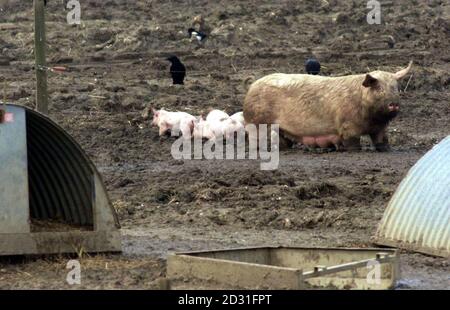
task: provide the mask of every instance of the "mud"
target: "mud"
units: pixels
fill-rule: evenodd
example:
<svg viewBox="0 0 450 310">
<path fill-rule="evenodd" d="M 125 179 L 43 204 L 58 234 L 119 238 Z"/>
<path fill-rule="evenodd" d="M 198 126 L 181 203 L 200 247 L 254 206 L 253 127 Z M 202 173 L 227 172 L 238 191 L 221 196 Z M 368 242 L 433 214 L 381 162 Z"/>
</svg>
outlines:
<svg viewBox="0 0 450 310">
<path fill-rule="evenodd" d="M 50 115 L 78 141 L 99 168 L 122 224 L 124 254 L 82 257 L 83 285 L 72 287 L 65 283 L 67 257 L 0 259 L 0 288 L 160 288 L 160 280 L 165 274 L 165 255 L 170 251 L 205 249 L 241 245 L 267 245 L 366 247 L 373 246 L 371 239 L 388 201 L 411 166 L 429 149 L 450 133 L 450 96 L 449 88 L 450 6 L 446 1 L 386 1 L 382 6 L 382 25 L 367 25 L 365 1 L 168 1 L 103 1 L 86 0 L 82 2 L 82 23 L 78 26 L 68 26 L 63 1 L 49 1 L 47 33 L 49 66 L 67 66 L 69 72 L 49 74 Z M 412 78 L 401 82 L 401 112 L 388 129 L 393 150 L 384 154 L 373 151 L 365 137 L 362 152 L 320 152 L 297 147 L 281 152 L 279 170 L 261 172 L 258 161 L 184 161 L 174 160 L 169 153 L 174 138 L 160 137 L 144 114 L 150 106 L 200 114 L 217 107 L 231 113 L 241 111 L 248 78 L 257 78 L 273 72 L 303 73 L 303 62 L 313 54 L 321 61 L 324 75 L 344 75 L 378 69 L 394 72 L 414 59 L 415 65 Z M 8 101 L 34 107 L 33 20 L 31 6 L 23 1 L 10 0 L 0 2 L 0 75 L 7 79 L 5 94 Z M 399 288 L 412 289 L 448 289 L 448 260 L 405 252 L 402 256 L 403 272 Z M 170 85 L 169 63 L 163 59 L 170 54 L 177 54 L 188 69 L 185 87 Z M 211 33 L 203 46 L 186 38 L 192 18 L 203 13 Z M 396 44 L 391 49 L 388 36 L 393 36 Z"/>
</svg>

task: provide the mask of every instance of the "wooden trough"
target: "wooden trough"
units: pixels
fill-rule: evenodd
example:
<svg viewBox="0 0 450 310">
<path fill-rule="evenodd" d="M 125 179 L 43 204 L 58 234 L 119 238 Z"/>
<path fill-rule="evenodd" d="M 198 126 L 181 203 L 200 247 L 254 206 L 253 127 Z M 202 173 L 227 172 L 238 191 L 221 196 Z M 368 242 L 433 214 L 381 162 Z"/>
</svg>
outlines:
<svg viewBox="0 0 450 310">
<path fill-rule="evenodd" d="M 389 249 L 362 249 L 326 248 L 270 247 L 256 247 L 209 251 L 177 253 L 168 255 L 167 270 L 167 276 L 171 283 L 184 283 L 195 282 L 195 288 L 228 288 L 251 289 L 388 289 L 394 288 L 399 275 L 399 258 L 397 250 Z M 176 288 L 176 284 L 172 284 L 172 288 Z"/>
</svg>

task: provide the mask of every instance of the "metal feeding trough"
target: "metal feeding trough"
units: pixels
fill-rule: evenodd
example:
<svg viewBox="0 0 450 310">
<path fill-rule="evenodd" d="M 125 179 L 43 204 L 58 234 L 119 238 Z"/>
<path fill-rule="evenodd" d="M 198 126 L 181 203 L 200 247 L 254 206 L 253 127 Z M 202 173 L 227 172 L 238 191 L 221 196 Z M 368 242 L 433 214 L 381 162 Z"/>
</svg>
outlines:
<svg viewBox="0 0 450 310">
<path fill-rule="evenodd" d="M 101 178 L 94 165 L 73 138 L 49 118 L 35 111 L 22 106 L 8 104 L 0 107 L 0 182 L 0 255 L 45 254 L 63 253 L 121 251 L 121 241 L 118 219 L 110 202 Z"/>
<path fill-rule="evenodd" d="M 337 289 L 389 289 L 394 287 L 399 275 L 399 258 L 397 250 L 389 249 L 361 249 L 327 248 L 268 247 L 259 247 L 197 252 L 176 253 L 168 256 L 167 269 L 167 276 L 172 283 L 186 283 L 199 281 L 201 287 L 253 289 L 312 289 L 316 288 Z"/>
</svg>

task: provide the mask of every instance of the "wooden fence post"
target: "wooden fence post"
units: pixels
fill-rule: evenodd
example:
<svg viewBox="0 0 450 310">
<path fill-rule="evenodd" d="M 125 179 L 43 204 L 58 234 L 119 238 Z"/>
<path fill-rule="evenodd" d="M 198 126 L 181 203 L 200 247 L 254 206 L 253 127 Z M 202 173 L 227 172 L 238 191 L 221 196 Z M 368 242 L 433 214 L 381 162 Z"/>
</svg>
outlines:
<svg viewBox="0 0 450 310">
<path fill-rule="evenodd" d="M 36 110 L 44 114 L 48 114 L 48 104 L 46 59 L 45 53 L 46 51 L 45 19 L 45 9 L 44 0 L 34 0 L 35 26 L 35 54 L 36 88 Z"/>
</svg>

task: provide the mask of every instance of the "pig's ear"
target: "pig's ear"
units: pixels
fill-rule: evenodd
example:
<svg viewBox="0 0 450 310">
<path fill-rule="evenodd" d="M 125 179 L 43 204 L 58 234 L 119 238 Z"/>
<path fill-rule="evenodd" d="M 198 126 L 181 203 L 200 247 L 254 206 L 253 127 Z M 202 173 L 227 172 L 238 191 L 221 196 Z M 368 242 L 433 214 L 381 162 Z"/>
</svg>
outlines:
<svg viewBox="0 0 450 310">
<path fill-rule="evenodd" d="M 369 74 L 367 74 L 363 83 L 361 84 L 365 87 L 369 87 L 373 88 L 377 87 L 378 84 L 378 80 Z"/>
<path fill-rule="evenodd" d="M 408 74 L 412 67 L 413 61 L 410 61 L 408 67 L 395 73 L 394 74 L 394 78 L 397 80 L 399 80 L 406 76 Z"/>
</svg>

